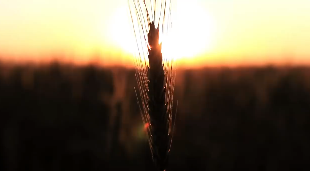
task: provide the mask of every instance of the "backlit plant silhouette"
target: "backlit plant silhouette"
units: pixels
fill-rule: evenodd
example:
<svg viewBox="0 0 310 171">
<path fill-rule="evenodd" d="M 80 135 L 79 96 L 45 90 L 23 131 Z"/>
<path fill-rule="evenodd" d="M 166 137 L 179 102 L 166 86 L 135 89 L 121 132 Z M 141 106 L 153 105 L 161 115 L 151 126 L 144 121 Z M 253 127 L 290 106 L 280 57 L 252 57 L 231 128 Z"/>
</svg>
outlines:
<svg viewBox="0 0 310 171">
<path fill-rule="evenodd" d="M 162 43 L 163 38 L 169 31 L 172 25 L 171 18 L 171 1 L 157 1 L 133 0 L 129 0 L 129 6 L 132 23 L 137 45 L 136 64 L 136 75 L 137 87 L 136 92 L 138 103 L 142 117 L 148 136 L 148 140 L 153 160 L 158 170 L 162 171 L 166 169 L 168 162 L 168 158 L 171 147 L 175 122 L 176 111 L 173 111 L 173 96 L 175 84 L 175 71 L 173 65 L 174 59 L 166 54 L 162 52 Z"/>
</svg>

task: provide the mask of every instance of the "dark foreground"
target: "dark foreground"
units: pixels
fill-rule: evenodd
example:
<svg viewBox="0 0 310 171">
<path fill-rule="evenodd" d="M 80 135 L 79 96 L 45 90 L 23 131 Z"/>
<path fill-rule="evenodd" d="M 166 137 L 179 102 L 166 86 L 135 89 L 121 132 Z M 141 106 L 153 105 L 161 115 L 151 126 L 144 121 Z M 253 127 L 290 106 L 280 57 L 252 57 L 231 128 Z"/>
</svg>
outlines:
<svg viewBox="0 0 310 171">
<path fill-rule="evenodd" d="M 0 170 L 15 171 L 23 170 L 40 171 L 118 170 L 153 171 L 150 152 L 139 113 L 133 88 L 135 84 L 134 71 L 120 68 L 108 69 L 99 69 L 95 67 L 77 67 L 54 64 L 48 67 L 34 67 L 26 66 L 7 69 L 2 63 L 0 71 Z M 271 170 L 310 170 L 310 68 L 281 68 L 267 67 L 263 68 L 185 70 L 178 72 L 176 92 L 176 97 L 179 101 L 177 122 L 169 166 L 170 171 L 190 170 L 194 171 L 205 170 L 211 171 L 246 170 L 256 171 Z"/>
</svg>

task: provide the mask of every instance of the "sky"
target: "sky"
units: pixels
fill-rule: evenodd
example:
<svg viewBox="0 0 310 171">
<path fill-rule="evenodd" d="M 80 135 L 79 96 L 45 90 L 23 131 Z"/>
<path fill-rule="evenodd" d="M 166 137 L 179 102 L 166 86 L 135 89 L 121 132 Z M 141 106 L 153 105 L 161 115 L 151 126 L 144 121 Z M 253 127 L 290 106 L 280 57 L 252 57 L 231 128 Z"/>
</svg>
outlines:
<svg viewBox="0 0 310 171">
<path fill-rule="evenodd" d="M 310 1 L 306 0 L 173 0 L 172 14 L 173 18 L 174 46 L 169 49 L 179 55 L 180 64 L 191 66 L 221 65 L 285 64 L 290 63 L 295 64 L 310 63 L 310 51 L 308 47 L 310 43 Z M 68 0 L 0 0 L 0 59 L 20 61 L 39 61 L 57 57 L 62 60 L 82 63 L 91 60 L 100 60 L 107 64 L 133 65 L 133 54 L 136 47 L 131 24 L 127 0 L 82 0 L 78 1 Z"/>
</svg>

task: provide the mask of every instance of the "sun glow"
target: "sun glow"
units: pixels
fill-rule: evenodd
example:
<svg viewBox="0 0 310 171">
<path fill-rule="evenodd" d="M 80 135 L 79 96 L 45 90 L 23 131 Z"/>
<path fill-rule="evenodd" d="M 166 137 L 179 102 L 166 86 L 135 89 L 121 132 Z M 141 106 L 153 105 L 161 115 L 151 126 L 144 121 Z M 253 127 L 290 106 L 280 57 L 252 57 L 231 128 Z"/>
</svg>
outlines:
<svg viewBox="0 0 310 171">
<path fill-rule="evenodd" d="M 109 35 L 112 42 L 114 46 L 120 48 L 120 50 L 124 51 L 125 53 L 134 54 L 136 47 L 137 49 L 135 42 L 131 24 L 130 21 L 129 10 L 127 6 L 122 6 L 117 9 L 114 13 L 114 14 L 110 20 L 110 33 Z"/>
<path fill-rule="evenodd" d="M 163 38 L 163 52 L 164 56 L 170 56 L 175 59 L 189 61 L 195 60 L 195 58 L 204 53 L 209 51 L 212 47 L 212 37 L 215 25 L 212 19 L 208 14 L 198 2 L 194 0 L 190 1 L 182 0 L 177 1 L 175 12 L 173 10 L 173 26 L 168 37 Z"/>
<path fill-rule="evenodd" d="M 162 43 L 162 51 L 164 59 L 176 59 L 184 61 L 193 61 L 198 56 L 210 50 L 212 46 L 212 37 L 214 29 L 215 24 L 210 16 L 201 5 L 195 0 L 188 1 L 184 0 L 179 0 L 174 4 L 172 4 L 172 27 L 169 31 L 167 35 L 161 35 L 160 40 Z M 110 34 L 111 39 L 113 43 L 120 48 L 125 52 L 133 55 L 136 51 L 137 47 L 133 33 L 130 17 L 129 11 L 128 7 L 124 6 L 116 11 L 111 19 Z"/>
</svg>

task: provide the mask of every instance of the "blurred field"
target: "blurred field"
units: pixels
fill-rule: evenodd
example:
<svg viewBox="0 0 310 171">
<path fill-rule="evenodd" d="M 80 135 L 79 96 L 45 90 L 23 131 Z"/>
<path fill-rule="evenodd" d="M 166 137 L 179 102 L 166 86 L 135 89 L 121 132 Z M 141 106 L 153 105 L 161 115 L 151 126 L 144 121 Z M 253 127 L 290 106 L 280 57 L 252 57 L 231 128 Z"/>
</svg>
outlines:
<svg viewBox="0 0 310 171">
<path fill-rule="evenodd" d="M 1 63 L 0 71 L 0 170 L 14 171 L 21 170 L 43 171 L 78 170 L 131 170 L 140 171 L 144 170 L 153 171 L 153 166 L 148 145 L 139 113 L 133 88 L 135 85 L 134 70 L 119 68 L 101 68 L 94 66 L 77 67 L 70 65 L 54 63 L 48 66 L 35 66 L 27 65 L 11 67 Z M 177 74 L 175 98 L 179 100 L 178 113 L 169 171 L 192 170 L 198 171 L 203 170 L 217 171 L 240 170 L 262 171 L 267 170 L 310 170 L 310 121 L 310 68 L 302 67 L 286 67 L 278 68 L 268 66 L 260 68 L 208 68 L 197 70 L 179 70 Z"/>
</svg>

